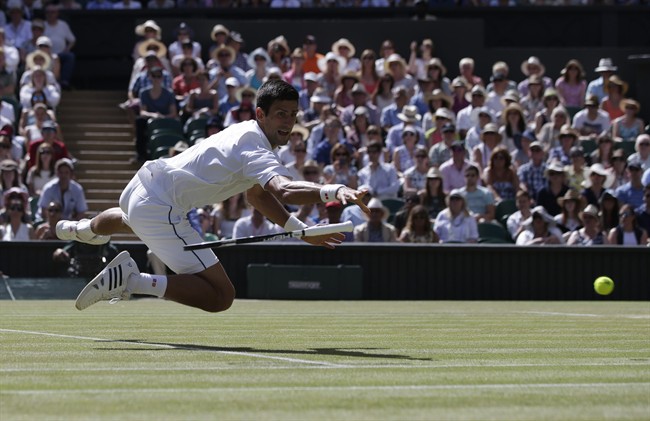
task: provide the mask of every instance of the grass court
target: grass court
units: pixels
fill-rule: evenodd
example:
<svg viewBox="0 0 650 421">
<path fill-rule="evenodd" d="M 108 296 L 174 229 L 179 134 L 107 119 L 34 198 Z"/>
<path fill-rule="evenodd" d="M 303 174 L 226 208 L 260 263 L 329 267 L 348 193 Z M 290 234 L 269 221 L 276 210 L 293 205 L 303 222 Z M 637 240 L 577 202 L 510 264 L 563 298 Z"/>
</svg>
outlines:
<svg viewBox="0 0 650 421">
<path fill-rule="evenodd" d="M 372 420 L 376 419 L 567 420 L 650 420 L 650 304 L 646 302 L 375 302 L 271 301 L 237 300 L 229 311 L 215 315 L 164 301 L 146 299 L 115 304 L 99 303 L 79 313 L 70 301 L 0 301 L 0 420 L 202 420 Z"/>
</svg>

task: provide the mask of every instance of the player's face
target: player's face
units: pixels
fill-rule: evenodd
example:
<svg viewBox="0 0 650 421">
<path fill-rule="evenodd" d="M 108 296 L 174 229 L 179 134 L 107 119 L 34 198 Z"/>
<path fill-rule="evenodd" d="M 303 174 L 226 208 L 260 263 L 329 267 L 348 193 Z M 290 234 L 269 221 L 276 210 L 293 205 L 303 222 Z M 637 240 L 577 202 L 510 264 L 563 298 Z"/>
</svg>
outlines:
<svg viewBox="0 0 650 421">
<path fill-rule="evenodd" d="M 274 148 L 278 146 L 286 145 L 289 141 L 291 132 L 296 120 L 299 109 L 297 101 L 286 100 L 274 102 L 267 115 L 258 107 L 256 113 L 257 119 L 260 126 L 271 144 Z"/>
</svg>

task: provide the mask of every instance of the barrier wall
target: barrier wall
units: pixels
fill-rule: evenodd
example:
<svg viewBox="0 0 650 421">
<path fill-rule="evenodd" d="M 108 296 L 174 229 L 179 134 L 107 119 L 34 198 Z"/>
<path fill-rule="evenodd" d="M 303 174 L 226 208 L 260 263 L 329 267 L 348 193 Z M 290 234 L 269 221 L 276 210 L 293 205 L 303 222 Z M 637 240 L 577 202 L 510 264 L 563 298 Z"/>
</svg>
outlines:
<svg viewBox="0 0 650 421">
<path fill-rule="evenodd" d="M 477 246 L 461 245 L 389 245 L 343 244 L 332 251 L 301 244 L 279 243 L 240 246 L 221 249 L 217 253 L 237 289 L 238 297 L 247 297 L 246 271 L 249 264 L 300 265 L 360 265 L 363 271 L 363 297 L 367 299 L 394 300 L 585 300 L 591 299 L 650 300 L 650 247 L 526 247 L 491 244 Z M 64 243 L 54 242 L 0 242 L 0 271 L 12 277 L 52 277 L 54 268 L 51 259 L 52 252 Z M 617 285 L 611 297 L 601 297 L 594 293 L 592 284 L 595 278 L 602 275 L 612 276 Z M 145 245 L 135 242 L 114 243 L 118 248 L 129 250 L 143 271 L 146 263 Z"/>
</svg>

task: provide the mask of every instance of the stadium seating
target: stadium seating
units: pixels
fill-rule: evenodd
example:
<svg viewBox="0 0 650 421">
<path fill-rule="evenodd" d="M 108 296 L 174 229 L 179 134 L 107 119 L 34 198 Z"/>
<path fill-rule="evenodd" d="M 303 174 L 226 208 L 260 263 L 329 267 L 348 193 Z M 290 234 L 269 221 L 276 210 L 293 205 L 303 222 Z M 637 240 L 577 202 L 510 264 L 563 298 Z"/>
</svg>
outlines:
<svg viewBox="0 0 650 421">
<path fill-rule="evenodd" d="M 492 223 L 479 223 L 478 226 L 479 239 L 479 243 L 511 243 L 512 241 L 508 233 L 504 227 L 500 225 Z"/>
</svg>

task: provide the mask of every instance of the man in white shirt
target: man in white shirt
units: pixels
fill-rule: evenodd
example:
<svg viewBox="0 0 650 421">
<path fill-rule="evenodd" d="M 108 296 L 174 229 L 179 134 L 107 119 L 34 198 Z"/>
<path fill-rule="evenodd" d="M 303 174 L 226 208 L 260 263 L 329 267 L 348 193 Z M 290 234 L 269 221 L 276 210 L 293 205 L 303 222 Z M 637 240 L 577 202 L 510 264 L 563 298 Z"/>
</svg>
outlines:
<svg viewBox="0 0 650 421">
<path fill-rule="evenodd" d="M 358 172 L 358 182 L 360 186 L 365 186 L 369 191 L 372 196 L 381 199 L 392 198 L 396 198 L 400 187 L 400 182 L 395 167 L 390 164 L 380 162 L 380 156 L 382 149 L 382 145 L 376 141 L 368 144 L 367 149 L 369 163 Z"/>
<path fill-rule="evenodd" d="M 471 92 L 466 94 L 466 98 L 471 104 L 460 110 L 457 115 L 457 128 L 461 139 L 464 139 L 469 129 L 477 124 L 479 122 L 472 119 L 472 111 L 476 108 L 483 107 L 486 101 L 487 91 L 480 85 L 476 85 L 472 88 Z"/>
<path fill-rule="evenodd" d="M 59 10 L 57 6 L 52 3 L 45 7 L 46 19 L 44 26 L 44 35 L 48 37 L 52 41 L 51 51 L 59 56 L 61 64 L 60 81 L 63 88 L 67 88 L 70 84 L 75 62 L 75 55 L 71 51 L 75 44 L 76 39 L 69 26 L 65 21 L 59 20 Z"/>
<path fill-rule="evenodd" d="M 176 275 L 165 276 L 140 273 L 135 262 L 127 252 L 122 252 L 94 279 L 83 289 L 76 301 L 76 306 L 80 311 L 99 301 L 127 299 L 134 293 L 161 297 L 211 312 L 225 311 L 234 301 L 235 289 L 221 264 L 211 249 L 185 251 L 183 246 L 202 242 L 200 234 L 193 229 L 186 216 L 189 210 L 210 203 L 218 203 L 237 193 L 246 192 L 249 203 L 266 217 L 288 231 L 303 229 L 308 226 L 286 210 L 284 204 L 298 205 L 336 200 L 359 205 L 367 214 L 371 213 L 361 199 L 367 193 L 336 184 L 326 185 L 290 180 L 288 170 L 280 162 L 275 149 L 287 143 L 298 112 L 298 92 L 289 84 L 281 80 L 270 80 L 260 87 L 257 98 L 256 119 L 236 124 L 208 138 L 171 158 L 146 162 L 123 191 L 119 208 L 111 208 L 90 220 L 58 222 L 56 230 L 58 238 L 96 244 L 108 242 L 111 234 L 122 232 L 134 232 Z M 302 238 L 308 243 L 332 248 L 344 239 L 343 233 Z"/>
<path fill-rule="evenodd" d="M 240 238 L 273 234 L 282 232 L 281 228 L 264 217 L 258 209 L 253 209 L 253 212 L 249 215 L 238 219 L 235 223 L 233 229 L 233 238 Z"/>
<path fill-rule="evenodd" d="M 597 96 L 593 95 L 585 100 L 585 108 L 576 113 L 573 119 L 572 127 L 580 132 L 581 137 L 588 137 L 595 140 L 600 134 L 610 129 L 611 124 L 608 112 L 598 109 L 599 105 Z"/>
</svg>

